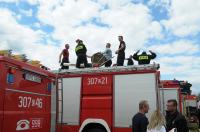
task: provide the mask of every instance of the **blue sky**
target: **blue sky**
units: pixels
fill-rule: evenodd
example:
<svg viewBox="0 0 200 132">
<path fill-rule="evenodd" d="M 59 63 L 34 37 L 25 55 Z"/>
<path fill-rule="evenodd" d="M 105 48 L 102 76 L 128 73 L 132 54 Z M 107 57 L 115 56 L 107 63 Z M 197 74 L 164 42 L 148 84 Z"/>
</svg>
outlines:
<svg viewBox="0 0 200 132">
<path fill-rule="evenodd" d="M 158 56 L 155 62 L 160 63 L 161 67 L 161 75 L 162 79 L 172 79 L 187 80 L 193 84 L 194 93 L 200 92 L 199 87 L 200 83 L 199 79 L 200 67 L 200 38 L 198 37 L 200 34 L 200 0 L 113 0 L 48 0 L 0 0 L 0 18 L 0 49 L 12 49 L 14 53 L 25 53 L 31 59 L 36 59 L 41 60 L 42 63 L 53 69 L 57 69 L 59 67 L 58 60 L 58 56 L 65 43 L 70 43 L 70 62 L 75 63 L 76 57 L 74 52 L 75 42 L 77 38 L 83 39 L 88 48 L 88 54 L 91 55 L 96 52 L 104 50 L 106 42 L 111 42 L 113 53 L 118 47 L 117 35 L 123 35 L 127 46 L 126 55 L 127 57 L 139 49 L 142 50 L 148 50 L 150 49 L 156 52 Z M 116 57 L 113 60 L 115 63 Z"/>
</svg>

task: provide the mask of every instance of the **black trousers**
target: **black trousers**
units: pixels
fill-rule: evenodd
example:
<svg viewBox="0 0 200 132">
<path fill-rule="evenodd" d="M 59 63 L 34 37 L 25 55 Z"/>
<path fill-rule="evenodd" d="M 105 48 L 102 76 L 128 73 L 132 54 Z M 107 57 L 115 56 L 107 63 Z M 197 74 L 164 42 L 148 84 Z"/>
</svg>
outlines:
<svg viewBox="0 0 200 132">
<path fill-rule="evenodd" d="M 110 60 L 105 63 L 105 67 L 110 67 L 112 65 L 112 61 Z"/>
<path fill-rule="evenodd" d="M 125 53 L 120 53 L 119 55 L 118 53 L 117 60 L 117 66 L 123 66 L 124 64 L 125 57 Z"/>
<path fill-rule="evenodd" d="M 76 67 L 79 68 L 83 68 L 79 66 L 82 64 L 83 63 L 85 67 L 90 67 L 88 65 L 87 58 L 86 54 L 78 54 L 77 57 Z"/>
<path fill-rule="evenodd" d="M 69 59 L 67 58 L 63 58 L 61 64 L 61 69 L 69 69 L 69 66 L 64 66 L 64 63 L 69 63 Z"/>
</svg>

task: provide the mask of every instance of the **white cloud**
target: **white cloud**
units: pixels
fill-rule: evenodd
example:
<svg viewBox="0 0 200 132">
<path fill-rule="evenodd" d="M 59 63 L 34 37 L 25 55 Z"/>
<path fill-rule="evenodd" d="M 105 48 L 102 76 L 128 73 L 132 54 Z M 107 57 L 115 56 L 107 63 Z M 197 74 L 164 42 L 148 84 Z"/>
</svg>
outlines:
<svg viewBox="0 0 200 132">
<path fill-rule="evenodd" d="M 199 44 L 195 44 L 194 42 L 187 40 L 179 40 L 172 43 L 168 44 L 163 44 L 155 45 L 148 48 L 151 49 L 152 49 L 157 52 L 161 54 L 172 54 L 170 55 L 179 54 L 192 54 L 198 52 L 200 49 Z"/>
<path fill-rule="evenodd" d="M 179 80 L 186 80 L 193 84 L 192 91 L 193 89 L 193 93 L 197 93 L 199 92 L 199 88 L 200 82 L 199 83 L 200 77 L 200 57 L 198 56 L 174 56 L 172 57 L 163 57 L 158 59 L 157 62 L 159 62 L 161 66 L 160 71 L 161 69 L 161 78 L 164 76 L 170 75 Z M 171 79 L 173 79 L 172 77 Z"/>
<path fill-rule="evenodd" d="M 17 0 L 0 0 L 0 2 L 12 3 L 17 2 L 19 1 Z"/>
<path fill-rule="evenodd" d="M 166 29 L 173 33 L 175 35 L 182 37 L 186 36 L 195 35 L 200 31 L 200 1 L 198 0 L 173 0 L 171 1 L 171 5 L 169 8 L 169 17 L 171 17 L 167 20 L 164 20 L 162 23 L 165 25 Z"/>
<path fill-rule="evenodd" d="M 163 7 L 167 9 L 170 7 L 171 1 L 172 0 L 149 0 L 148 3 L 149 6 L 156 6 Z"/>
<path fill-rule="evenodd" d="M 132 0 L 98 0 L 96 1 L 102 5 L 107 5 L 111 8 L 113 9 L 118 8 L 125 5 L 130 3 Z"/>
<path fill-rule="evenodd" d="M 54 39 L 61 40 L 62 43 L 70 43 L 72 52 L 71 55 L 71 59 L 75 63 L 76 57 L 74 53 L 75 41 L 78 38 L 82 38 L 87 45 L 88 49 L 88 54 L 92 54 L 96 52 L 104 50 L 105 44 L 107 42 L 111 42 L 113 51 L 114 51 L 118 48 L 118 44 L 117 35 L 123 35 L 126 43 L 127 43 L 127 55 L 132 54 L 136 49 L 140 49 L 150 38 L 160 38 L 163 36 L 161 34 L 162 28 L 157 21 L 153 21 L 149 11 L 148 7 L 142 4 L 137 4 L 127 3 L 131 0 L 108 1 L 102 0 L 97 1 L 97 3 L 89 0 L 82 0 L 76 1 L 72 0 L 62 1 L 53 1 L 40 1 L 40 4 L 38 13 L 38 17 L 41 22 L 53 26 L 55 30 L 52 35 L 53 35 Z M 79 24 L 83 21 L 88 21 L 93 17 L 98 17 L 103 23 L 108 25 L 110 28 L 96 26 L 90 22 L 86 25 L 82 26 Z M 105 10 L 101 10 L 104 4 L 108 5 L 109 9 Z"/>
<path fill-rule="evenodd" d="M 38 0 L 0 0 L 0 2 L 11 3 L 25 2 L 27 2 L 31 5 L 35 5 L 38 4 Z"/>
<path fill-rule="evenodd" d="M 39 28 L 42 26 L 39 22 L 37 22 L 33 24 L 34 27 Z"/>
<path fill-rule="evenodd" d="M 169 74 L 175 73 L 178 74 L 176 73 L 183 74 L 187 74 L 194 71 L 199 70 L 200 70 L 200 57 L 194 56 L 175 56 L 171 57 L 163 57 L 158 59 L 157 62 L 159 62 L 161 65 L 161 69 L 164 70 L 164 73 Z"/>
<path fill-rule="evenodd" d="M 65 43 L 70 43 L 70 61 L 75 64 L 76 58 L 74 49 L 75 45 L 75 40 L 78 38 L 83 39 L 88 49 L 88 54 L 91 55 L 96 52 L 104 50 L 106 42 L 111 42 L 113 52 L 117 49 L 119 43 L 117 39 L 117 35 L 123 35 L 127 45 L 126 56 L 128 56 L 138 49 L 144 48 L 145 43 L 152 38 L 163 39 L 162 28 L 160 22 L 153 20 L 150 10 L 147 5 L 130 3 L 131 0 L 97 0 L 97 2 L 93 2 L 89 0 L 28 0 L 29 4 L 33 5 L 37 4 L 38 12 L 37 16 L 40 22 L 31 25 L 39 28 L 46 24 L 54 27 L 54 31 L 51 33 L 45 33 L 39 30 L 35 31 L 29 27 L 17 23 L 16 19 L 23 18 L 19 15 L 5 9 L 0 9 L 0 15 L 1 19 L 0 24 L 0 49 L 12 49 L 18 53 L 24 53 L 28 55 L 28 58 L 41 60 L 43 63 L 51 68 L 56 69 L 59 67 L 58 62 L 58 56 Z M 169 55 L 174 57 L 158 57 L 156 61 L 161 64 L 161 71 L 162 75 L 172 75 L 178 79 L 182 79 L 190 81 L 196 85 L 194 86 L 200 85 L 198 81 L 199 79 L 200 58 L 193 55 L 199 51 L 199 45 L 186 39 L 182 39 L 173 43 L 148 47 L 148 49 L 154 50 L 162 55 Z M 194 1 L 189 3 L 185 0 L 183 0 L 181 5 L 179 0 L 173 0 L 172 7 L 170 1 L 171 0 L 151 0 L 149 4 L 158 6 L 162 5 L 170 11 L 169 20 L 162 21 L 162 23 L 166 29 L 178 36 L 182 36 L 193 35 L 199 32 L 199 15 L 197 16 L 199 9 L 199 2 Z M 91 22 L 91 18 L 95 17 L 97 17 L 100 21 L 109 27 L 101 27 L 96 25 Z M 55 40 L 59 40 L 62 44 L 57 46 L 49 38 L 53 37 Z M 48 44 L 43 44 L 41 39 L 45 39 Z M 108 5 L 108 9 L 103 9 L 104 5 Z M 31 16 L 31 12 L 22 13 Z M 19 2 L 16 0 L 9 0 L 9 2 Z M 87 23 L 86 25 L 80 25 L 83 21 Z M 186 56 L 176 56 L 183 54 Z M 115 58 L 112 62 L 115 63 Z M 18 0 L 20 1 L 26 1 L 24 0 Z"/>
<path fill-rule="evenodd" d="M 33 16 L 33 10 L 31 9 L 28 10 L 20 9 L 20 13 L 21 13 L 26 16 L 31 17 Z"/>
<path fill-rule="evenodd" d="M 36 31 L 33 30 L 28 27 L 18 24 L 15 18 L 15 14 L 12 12 L 6 9 L 0 9 L 0 15 L 1 19 L 0 24 L 0 49 L 10 49 L 14 51 L 14 53 L 22 54 L 26 54 L 27 55 L 29 59 L 35 59 L 40 60 L 43 64 L 48 66 L 52 68 L 57 68 L 58 66 L 57 60 L 59 52 L 59 47 L 49 44 L 42 44 L 41 41 L 46 34 L 41 31 L 40 30 Z M 46 58 L 51 58 L 49 59 Z"/>
<path fill-rule="evenodd" d="M 38 0 L 23 0 L 21 1 L 26 1 L 27 2 L 31 5 L 35 5 L 38 4 Z"/>
<path fill-rule="evenodd" d="M 61 26 L 74 26 L 80 23 L 81 20 L 86 20 L 90 18 L 92 16 L 97 16 L 99 8 L 99 5 L 89 0 L 83 0 L 76 2 L 74 0 L 64 1 L 54 1 L 56 0 L 43 1 L 41 0 L 40 3 L 38 15 L 38 17 L 42 22 L 55 26 L 56 29 L 58 24 L 61 24 Z M 60 19 L 57 19 L 58 18 Z"/>
</svg>

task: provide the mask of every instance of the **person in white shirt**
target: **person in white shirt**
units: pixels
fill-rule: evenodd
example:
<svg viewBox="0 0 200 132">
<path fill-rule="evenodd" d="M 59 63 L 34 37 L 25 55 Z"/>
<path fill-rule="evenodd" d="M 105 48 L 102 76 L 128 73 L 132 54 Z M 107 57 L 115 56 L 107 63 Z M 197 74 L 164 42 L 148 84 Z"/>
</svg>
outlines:
<svg viewBox="0 0 200 132">
<path fill-rule="evenodd" d="M 157 110 L 153 112 L 150 118 L 149 125 L 147 127 L 147 132 L 166 132 L 165 124 L 166 124 L 165 118 L 163 114 L 158 110 Z"/>
<path fill-rule="evenodd" d="M 106 49 L 103 53 L 102 51 L 103 54 L 106 58 L 105 67 L 110 67 L 112 64 L 112 53 L 111 48 L 110 50 L 111 45 L 112 44 L 108 43 L 106 45 Z"/>
</svg>

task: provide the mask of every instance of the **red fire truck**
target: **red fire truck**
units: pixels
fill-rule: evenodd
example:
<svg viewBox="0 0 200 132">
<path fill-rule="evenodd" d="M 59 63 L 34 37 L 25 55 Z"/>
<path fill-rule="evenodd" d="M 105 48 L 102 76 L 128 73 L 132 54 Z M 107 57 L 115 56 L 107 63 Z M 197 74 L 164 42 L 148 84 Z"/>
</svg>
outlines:
<svg viewBox="0 0 200 132">
<path fill-rule="evenodd" d="M 53 120 L 55 120 L 55 109 L 51 108 L 51 90 L 55 89 L 53 83 L 55 78 L 53 74 L 40 68 L 35 67 L 23 62 L 7 57 L 0 56 L 0 132 L 16 132 L 20 131 L 27 132 L 50 132 L 50 130 L 54 131 L 56 126 L 53 126 Z M 52 119 L 52 124 L 50 123 Z"/>
<path fill-rule="evenodd" d="M 184 97 L 183 95 L 183 100 L 185 111 L 185 115 L 189 116 L 187 117 L 194 116 L 198 116 L 197 113 L 197 108 L 198 110 L 197 105 L 197 101 L 198 97 L 195 95 L 185 95 Z"/>
<path fill-rule="evenodd" d="M 198 97 L 195 95 L 184 95 L 183 99 L 184 109 L 185 107 L 184 112 L 186 116 L 187 116 L 189 128 L 193 130 L 199 131 L 199 113 L 197 105 L 197 101 Z"/>
<path fill-rule="evenodd" d="M 139 101 L 144 100 L 148 101 L 151 109 L 147 115 L 148 117 L 155 110 L 159 108 L 161 103 L 160 98 L 159 83 L 160 73 L 158 70 L 159 64 L 121 67 L 75 69 L 63 71 L 58 71 L 53 73 L 17 60 L 6 57 L 0 56 L 0 107 L 0 132 L 50 132 L 131 132 L 132 117 L 138 112 L 138 105 Z"/>
<path fill-rule="evenodd" d="M 138 66 L 117 67 L 105 68 L 94 68 L 78 69 L 62 71 L 56 73 L 58 76 L 58 96 L 57 117 L 57 129 L 67 132 L 131 132 L 132 117 L 138 112 L 138 105 L 139 101 L 144 100 L 148 100 L 150 107 L 150 111 L 148 116 L 155 110 L 160 107 L 159 103 L 161 103 L 159 99 L 160 95 L 158 86 L 160 74 L 158 70 L 159 65 L 153 64 L 154 65 Z"/>
<path fill-rule="evenodd" d="M 160 84 L 160 92 L 161 106 L 161 110 L 164 114 L 165 113 L 167 101 L 170 99 L 174 99 L 178 101 L 178 109 L 182 114 L 183 108 L 183 104 L 182 100 L 181 89 L 180 84 L 178 80 L 162 80 Z"/>
</svg>

